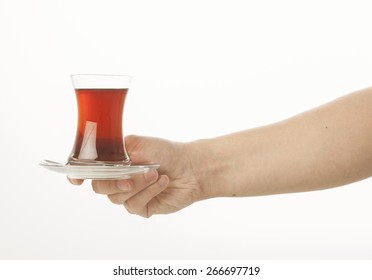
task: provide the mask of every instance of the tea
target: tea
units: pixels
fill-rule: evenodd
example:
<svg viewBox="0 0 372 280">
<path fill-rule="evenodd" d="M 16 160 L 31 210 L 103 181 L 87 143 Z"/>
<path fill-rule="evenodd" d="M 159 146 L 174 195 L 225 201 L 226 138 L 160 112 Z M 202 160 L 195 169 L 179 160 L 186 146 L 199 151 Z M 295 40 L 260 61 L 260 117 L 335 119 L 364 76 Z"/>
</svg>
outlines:
<svg viewBox="0 0 372 280">
<path fill-rule="evenodd" d="M 74 147 L 69 159 L 69 163 L 90 161 L 99 162 L 114 162 L 129 163 L 129 158 L 126 152 L 123 136 L 122 125 L 122 121 L 123 109 L 128 89 L 87 89 L 75 89 L 78 107 L 78 124 Z"/>
</svg>

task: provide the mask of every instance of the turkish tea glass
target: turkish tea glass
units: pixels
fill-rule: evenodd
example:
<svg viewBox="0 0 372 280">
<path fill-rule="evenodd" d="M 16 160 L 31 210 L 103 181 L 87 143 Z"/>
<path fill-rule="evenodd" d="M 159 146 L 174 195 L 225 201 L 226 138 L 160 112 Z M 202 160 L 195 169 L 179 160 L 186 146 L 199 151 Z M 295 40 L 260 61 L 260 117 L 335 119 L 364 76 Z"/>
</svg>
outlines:
<svg viewBox="0 0 372 280">
<path fill-rule="evenodd" d="M 78 121 L 76 135 L 74 145 L 71 153 L 68 159 L 68 164 L 73 165 L 114 165 L 129 166 L 131 162 L 128 154 L 126 150 L 123 134 L 123 112 L 125 102 L 131 79 L 129 76 L 117 75 L 72 75 L 71 78 L 76 95 L 78 110 Z"/>
</svg>

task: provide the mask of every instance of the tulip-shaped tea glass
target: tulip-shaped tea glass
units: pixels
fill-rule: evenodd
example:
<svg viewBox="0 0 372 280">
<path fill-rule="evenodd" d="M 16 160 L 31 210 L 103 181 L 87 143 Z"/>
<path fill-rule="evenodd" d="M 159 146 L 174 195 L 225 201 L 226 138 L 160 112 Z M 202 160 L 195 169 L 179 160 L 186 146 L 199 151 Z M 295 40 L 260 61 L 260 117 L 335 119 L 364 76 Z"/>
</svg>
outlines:
<svg viewBox="0 0 372 280">
<path fill-rule="evenodd" d="M 68 159 L 68 164 L 73 165 L 84 165 L 88 164 L 99 165 L 116 165 L 129 166 L 131 162 L 125 147 L 122 124 L 124 104 L 131 80 L 129 76 L 113 75 L 71 75 L 72 81 L 76 94 L 78 109 L 78 123 L 75 141 L 73 149 Z"/>
</svg>

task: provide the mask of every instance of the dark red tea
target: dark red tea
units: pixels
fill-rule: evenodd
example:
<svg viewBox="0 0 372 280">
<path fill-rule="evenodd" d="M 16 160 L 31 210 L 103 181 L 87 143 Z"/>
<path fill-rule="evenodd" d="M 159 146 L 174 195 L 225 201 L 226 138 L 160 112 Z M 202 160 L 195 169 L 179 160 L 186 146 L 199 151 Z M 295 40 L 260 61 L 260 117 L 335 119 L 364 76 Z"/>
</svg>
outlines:
<svg viewBox="0 0 372 280">
<path fill-rule="evenodd" d="M 124 145 L 122 126 L 122 121 L 123 109 L 128 89 L 76 89 L 76 93 L 78 108 L 78 127 L 74 147 L 69 159 L 70 162 L 78 161 L 90 161 L 129 162 L 129 158 L 126 152 Z"/>
</svg>

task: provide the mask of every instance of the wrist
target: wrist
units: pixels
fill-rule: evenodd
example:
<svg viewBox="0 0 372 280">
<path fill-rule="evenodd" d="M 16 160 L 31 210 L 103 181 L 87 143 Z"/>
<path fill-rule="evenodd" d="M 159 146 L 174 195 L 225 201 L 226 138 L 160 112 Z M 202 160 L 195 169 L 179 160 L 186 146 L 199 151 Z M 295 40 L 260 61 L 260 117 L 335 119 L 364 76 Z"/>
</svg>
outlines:
<svg viewBox="0 0 372 280">
<path fill-rule="evenodd" d="M 219 140 L 217 138 L 213 139 L 207 139 L 199 140 L 188 143 L 187 147 L 188 151 L 187 152 L 190 158 L 191 168 L 200 190 L 200 200 L 218 197 L 230 196 L 229 191 L 230 187 L 226 181 L 228 179 L 226 175 L 230 167 L 223 153 L 224 150 Z"/>
</svg>

